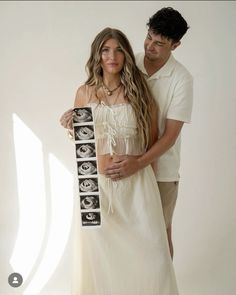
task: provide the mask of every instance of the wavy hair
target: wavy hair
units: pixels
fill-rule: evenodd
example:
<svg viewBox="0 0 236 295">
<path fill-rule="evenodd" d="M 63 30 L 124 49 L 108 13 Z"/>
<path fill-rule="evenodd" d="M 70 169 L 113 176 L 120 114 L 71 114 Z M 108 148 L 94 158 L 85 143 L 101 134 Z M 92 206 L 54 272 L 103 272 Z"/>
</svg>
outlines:
<svg viewBox="0 0 236 295">
<path fill-rule="evenodd" d="M 152 31 L 157 35 L 161 34 L 160 35 L 165 37 L 174 42 L 179 42 L 181 39 L 185 34 L 189 28 L 189 27 L 186 21 L 180 13 L 176 10 L 171 7 L 164 7 L 156 12 L 153 16 L 149 18 L 147 25 L 151 31 Z"/>
<path fill-rule="evenodd" d="M 125 57 L 123 69 L 120 74 L 121 82 L 124 88 L 124 94 L 125 98 L 133 108 L 137 122 L 137 130 L 141 137 L 141 143 L 143 147 L 148 148 L 152 140 L 151 135 L 151 115 L 156 104 L 142 72 L 137 68 L 133 51 L 129 41 L 124 33 L 117 29 L 107 27 L 104 29 L 97 35 L 92 43 L 90 56 L 86 65 L 86 69 L 88 74 L 88 80 L 84 83 L 90 86 L 95 86 L 95 91 L 96 97 L 98 89 L 102 86 L 103 76 L 103 71 L 101 65 L 101 51 L 105 42 L 110 39 L 115 39 L 118 43 Z"/>
</svg>

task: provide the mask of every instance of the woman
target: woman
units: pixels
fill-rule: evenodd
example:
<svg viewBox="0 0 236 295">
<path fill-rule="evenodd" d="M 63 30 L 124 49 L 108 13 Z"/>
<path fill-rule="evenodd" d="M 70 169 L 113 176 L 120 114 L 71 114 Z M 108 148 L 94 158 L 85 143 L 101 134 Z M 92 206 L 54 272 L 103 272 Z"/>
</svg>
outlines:
<svg viewBox="0 0 236 295">
<path fill-rule="evenodd" d="M 127 38 L 122 32 L 116 29 L 106 28 L 98 34 L 92 44 L 90 57 L 87 63 L 88 81 L 77 90 L 74 107 L 93 107 L 99 176 L 99 189 L 101 197 L 102 227 L 91 229 L 81 228 L 79 232 L 77 253 L 81 250 L 81 255 L 75 264 L 75 272 L 73 294 L 82 295 L 178 295 L 172 262 L 169 252 L 162 210 L 160 198 L 153 170 L 151 166 L 146 167 L 128 178 L 114 182 L 104 176 L 105 169 L 109 163 L 116 160 L 116 155 L 130 155 L 138 157 L 153 144 L 157 137 L 156 123 L 157 117 L 157 110 L 154 100 L 142 75 L 135 64 L 134 54 Z M 72 122 L 73 110 L 69 110 L 61 117 L 61 123 L 65 128 L 72 129 Z"/>
</svg>

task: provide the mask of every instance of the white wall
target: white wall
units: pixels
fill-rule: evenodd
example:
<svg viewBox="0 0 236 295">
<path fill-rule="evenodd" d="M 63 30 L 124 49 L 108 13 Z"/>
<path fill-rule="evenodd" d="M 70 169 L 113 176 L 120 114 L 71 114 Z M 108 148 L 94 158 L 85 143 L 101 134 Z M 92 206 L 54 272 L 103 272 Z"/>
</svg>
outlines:
<svg viewBox="0 0 236 295">
<path fill-rule="evenodd" d="M 179 10 L 186 19 L 191 27 L 182 41 L 182 45 L 174 53 L 175 57 L 185 64 L 194 76 L 194 105 L 192 123 L 184 126 L 183 133 L 181 177 L 180 191 L 174 219 L 175 268 L 181 295 L 233 295 L 236 289 L 235 276 L 236 254 L 235 256 L 236 243 L 235 232 L 236 228 L 235 205 L 236 130 L 234 117 L 236 113 L 235 52 L 236 3 L 219 1 L 119 1 L 115 2 L 101 1 L 88 2 L 74 1 L 14 1 L 8 2 L 0 1 L 0 93 L 1 105 L 0 124 L 1 128 L 0 155 L 1 176 L 0 181 L 1 196 L 0 219 L 1 240 L 0 247 L 0 294 L 24 294 L 33 278 L 37 276 L 37 271 L 45 252 L 50 234 L 51 217 L 53 216 L 53 191 L 51 180 L 49 154 L 53 154 L 63 174 L 56 179 L 58 186 L 56 204 L 66 196 L 63 192 L 64 175 L 68 175 L 68 184 L 75 171 L 73 146 L 67 139 L 64 131 L 59 124 L 59 118 L 64 111 L 72 106 L 76 89 L 86 78 L 84 67 L 88 57 L 90 45 L 96 34 L 106 26 L 119 28 L 128 36 L 135 51 L 142 51 L 146 30 L 146 23 L 149 17 L 162 7 L 171 6 Z M 30 273 L 23 286 L 15 289 L 8 286 L 7 278 L 10 273 L 18 270 L 9 265 L 19 228 L 20 213 L 18 164 L 15 152 L 12 115 L 14 112 L 33 133 L 41 143 L 42 167 L 46 201 L 46 230 L 42 235 L 42 244 L 37 255 L 32 262 Z M 69 294 L 70 280 L 70 258 L 71 248 L 68 229 L 64 236 L 65 249 L 60 244 L 54 244 L 54 250 L 61 249 L 50 274 L 41 282 L 35 282 L 38 290 L 29 295 L 65 295 Z M 72 208 L 68 207 L 60 220 L 71 221 Z M 33 156 L 40 168 L 40 159 L 34 148 L 29 151 Z M 27 178 L 29 185 L 35 182 L 33 171 Z M 72 200 L 72 194 L 68 192 L 68 200 L 63 201 L 65 208 Z M 26 249 L 32 242 L 32 237 L 28 235 Z M 58 233 L 62 232 L 63 221 L 58 227 Z M 37 204 L 37 190 L 32 196 Z M 25 249 L 21 249 L 23 260 L 27 258 L 24 253 Z M 29 143 L 25 142 L 25 152 L 30 147 Z M 34 217 L 27 222 L 34 224 Z M 20 171 L 24 174 L 24 163 Z"/>
</svg>

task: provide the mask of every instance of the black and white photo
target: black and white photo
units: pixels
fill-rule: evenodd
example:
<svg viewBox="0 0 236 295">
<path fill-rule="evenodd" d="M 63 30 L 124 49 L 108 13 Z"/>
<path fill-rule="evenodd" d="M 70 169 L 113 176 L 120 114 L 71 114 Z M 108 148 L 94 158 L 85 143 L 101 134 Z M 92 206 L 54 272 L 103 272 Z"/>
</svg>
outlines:
<svg viewBox="0 0 236 295">
<path fill-rule="evenodd" d="M 82 212 L 81 214 L 82 222 L 82 226 L 97 226 L 101 224 L 101 219 L 100 212 Z"/>
<path fill-rule="evenodd" d="M 82 178 L 80 179 L 79 180 L 79 189 L 80 193 L 87 193 L 94 192 L 98 192 L 99 188 L 98 187 L 98 179 L 96 178 Z"/>
<path fill-rule="evenodd" d="M 74 108 L 74 115 L 73 119 L 74 123 L 93 122 L 91 121 L 93 121 L 92 110 L 90 107 L 87 107 L 83 108 Z"/>
<path fill-rule="evenodd" d="M 91 125 L 87 125 L 83 126 L 75 126 L 74 128 L 75 140 L 90 140 L 94 139 L 94 127 Z"/>
<path fill-rule="evenodd" d="M 81 144 L 76 144 L 76 156 L 79 158 L 89 158 L 96 157 L 96 154 L 95 143 L 79 143 Z"/>
<path fill-rule="evenodd" d="M 78 175 L 92 175 L 97 174 L 97 165 L 96 161 L 79 161 L 78 163 L 77 161 Z"/>
<path fill-rule="evenodd" d="M 81 210 L 86 210 L 99 209 L 100 207 L 99 199 L 99 195 L 86 195 L 84 196 L 80 196 L 80 202 Z"/>
</svg>

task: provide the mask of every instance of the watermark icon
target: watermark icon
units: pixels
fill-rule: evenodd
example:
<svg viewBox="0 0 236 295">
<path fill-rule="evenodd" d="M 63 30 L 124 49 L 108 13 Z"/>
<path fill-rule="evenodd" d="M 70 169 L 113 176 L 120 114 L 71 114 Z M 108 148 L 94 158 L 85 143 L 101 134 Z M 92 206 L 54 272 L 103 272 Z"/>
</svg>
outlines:
<svg viewBox="0 0 236 295">
<path fill-rule="evenodd" d="M 8 278 L 8 282 L 11 287 L 16 287 L 14 288 L 21 286 L 23 282 L 23 276 L 22 278 L 21 274 L 17 273 L 11 273 Z"/>
</svg>

